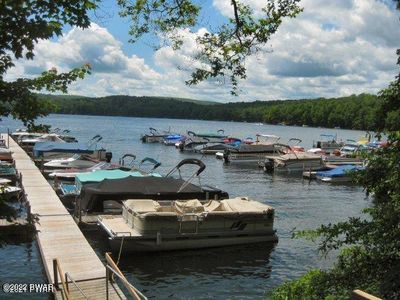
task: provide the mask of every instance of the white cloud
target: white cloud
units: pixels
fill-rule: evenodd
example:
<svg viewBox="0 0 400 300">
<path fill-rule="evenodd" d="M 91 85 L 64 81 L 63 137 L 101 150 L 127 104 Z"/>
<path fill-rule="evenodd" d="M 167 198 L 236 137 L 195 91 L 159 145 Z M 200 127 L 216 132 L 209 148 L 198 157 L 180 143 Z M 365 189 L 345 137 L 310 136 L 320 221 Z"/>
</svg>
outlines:
<svg viewBox="0 0 400 300">
<path fill-rule="evenodd" d="M 95 24 L 85 30 L 73 28 L 57 41 L 44 40 L 38 43 L 35 51 L 36 55 L 34 61 L 20 60 L 8 74 L 8 78 L 12 79 L 18 76 L 33 76 L 53 67 L 63 71 L 88 63 L 92 65 L 93 74 L 84 80 L 74 83 L 70 89 L 71 93 L 95 96 L 118 94 L 188 97 L 199 99 L 223 101 L 242 101 L 318 97 L 333 97 L 366 92 L 375 93 L 386 86 L 394 77 L 397 72 L 395 50 L 399 47 L 400 35 L 398 13 L 391 7 L 378 0 L 304 0 L 300 3 L 305 9 L 296 19 L 286 19 L 265 49 L 269 50 L 274 49 L 272 53 L 262 52 L 248 59 L 246 63 L 248 79 L 241 82 L 242 94 L 237 98 L 229 96 L 229 86 L 215 81 L 205 82 L 193 87 L 186 86 L 184 82 L 189 79 L 190 73 L 199 64 L 191 58 L 199 49 L 195 41 L 197 35 L 207 31 L 204 27 L 193 33 L 188 30 L 183 30 L 177 33 L 184 38 L 184 44 L 181 50 L 175 51 L 170 47 L 164 46 L 153 54 L 152 61 L 143 60 L 139 54 L 128 56 L 123 51 L 123 44 L 114 37 L 107 29 Z M 229 16 L 233 13 L 228 0 L 213 0 L 213 5 L 222 15 Z M 259 11 L 264 1 L 254 0 L 245 1 Z M 150 65 L 154 65 L 157 69 L 153 69 Z"/>
</svg>

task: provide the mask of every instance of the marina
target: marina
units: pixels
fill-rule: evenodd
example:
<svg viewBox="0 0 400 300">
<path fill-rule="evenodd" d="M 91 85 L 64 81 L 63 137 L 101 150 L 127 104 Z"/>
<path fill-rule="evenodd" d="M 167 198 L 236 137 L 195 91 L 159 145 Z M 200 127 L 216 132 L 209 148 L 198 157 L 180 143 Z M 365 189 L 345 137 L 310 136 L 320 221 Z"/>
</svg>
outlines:
<svg viewBox="0 0 400 300">
<path fill-rule="evenodd" d="M 182 159 L 193 157 L 201 158 L 207 166 L 202 175 L 201 185 L 215 185 L 229 192 L 230 198 L 247 195 L 251 198 L 273 206 L 277 216 L 274 226 L 280 241 L 274 246 L 264 243 L 262 247 L 247 245 L 241 245 L 210 249 L 176 251 L 153 255 L 140 252 L 134 256 L 122 255 L 119 266 L 127 278 L 132 283 L 149 298 L 164 298 L 167 286 L 173 289 L 176 296 L 185 298 L 191 295 L 202 293 L 210 288 L 216 291 L 212 293 L 217 298 L 236 294 L 239 299 L 244 292 L 240 289 L 236 291 L 228 290 L 215 290 L 213 281 L 205 278 L 218 278 L 220 284 L 229 286 L 232 279 L 241 286 L 253 289 L 252 298 L 261 299 L 266 291 L 280 282 L 283 278 L 279 273 L 280 268 L 286 269 L 282 263 L 291 261 L 291 273 L 293 277 L 304 269 L 304 258 L 293 261 L 289 255 L 291 251 L 296 251 L 296 257 L 306 257 L 307 265 L 329 265 L 329 260 L 322 262 L 311 244 L 302 241 L 290 239 L 292 229 L 299 222 L 308 228 L 324 223 L 326 219 L 337 220 L 348 214 L 349 206 L 354 214 L 365 205 L 362 189 L 356 186 L 332 187 L 302 180 L 300 176 L 272 174 L 265 173 L 256 166 L 225 164 L 214 157 L 177 151 L 174 147 L 166 147 L 156 144 L 142 144 L 135 139 L 116 134 L 105 127 L 102 131 L 103 140 L 101 146 L 113 152 L 114 162 L 125 153 L 134 153 L 138 155 L 143 152 L 161 162 L 156 171 L 161 174 L 166 174 Z M 104 253 L 112 250 L 107 234 L 97 230 L 81 228 L 85 237 L 100 259 L 104 259 Z M 71 116 L 54 116 L 49 119 L 58 127 L 70 128 L 75 132 L 78 140 L 89 140 L 97 131 L 84 132 L 70 127 L 75 121 Z M 259 132 L 261 126 L 239 123 L 227 123 L 241 136 L 247 136 L 252 132 Z M 289 140 L 296 128 L 278 127 L 283 133 L 276 131 L 275 127 L 264 125 L 267 132 L 276 132 L 285 140 Z M 115 121 L 123 128 L 132 120 L 139 122 L 136 131 L 136 137 L 140 137 L 141 127 L 140 122 L 150 122 L 145 119 L 117 118 L 109 118 Z M 192 121 L 198 132 L 206 131 L 200 126 L 214 127 L 216 131 L 226 123 L 220 122 L 210 122 Z M 336 211 L 334 215 L 326 216 L 327 209 L 333 203 L 343 203 L 343 208 Z M 202 284 L 197 286 L 190 292 L 181 288 L 191 280 L 197 281 L 200 277 Z M 317 129 L 307 128 L 298 130 L 299 137 L 306 141 L 301 144 L 310 146 L 312 142 L 302 135 L 300 130 L 312 131 Z M 152 123 L 161 122 L 159 128 L 168 128 L 168 121 L 153 119 Z M 177 132 L 180 126 L 184 126 L 184 121 L 174 120 Z M 182 170 L 184 177 L 189 177 L 194 170 Z M 242 276 L 251 270 L 260 276 Z M 170 282 L 173 278 L 180 278 L 184 275 L 188 280 L 181 280 Z M 348 132 L 349 137 L 359 136 L 359 132 Z M 156 274 L 150 266 L 160 265 Z M 98 117 L 89 117 L 89 126 L 92 119 L 96 123 Z M 231 272 L 231 279 L 224 277 Z M 158 276 L 167 271 L 169 275 Z M 286 189 L 284 194 L 280 193 L 284 187 Z M 260 280 L 266 276 L 268 280 Z M 147 278 L 153 278 L 150 283 Z M 291 129 L 285 134 L 287 128 Z M 287 190 L 288 183 L 291 188 Z M 97 216 L 92 220 L 97 221 Z M 309 219 L 310 214 L 314 217 Z M 221 273 L 215 269 L 220 269 Z"/>
</svg>

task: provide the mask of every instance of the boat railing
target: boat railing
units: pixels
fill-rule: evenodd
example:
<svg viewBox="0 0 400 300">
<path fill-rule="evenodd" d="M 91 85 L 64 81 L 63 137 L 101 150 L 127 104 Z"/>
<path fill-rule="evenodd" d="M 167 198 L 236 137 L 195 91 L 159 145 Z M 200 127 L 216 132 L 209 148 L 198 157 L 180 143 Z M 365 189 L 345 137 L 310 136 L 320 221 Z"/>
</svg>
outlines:
<svg viewBox="0 0 400 300">
<path fill-rule="evenodd" d="M 109 298 L 108 292 L 109 290 L 109 282 L 115 281 L 113 279 L 114 275 L 120 279 L 124 286 L 128 291 L 131 297 L 136 300 L 147 300 L 147 298 L 137 289 L 131 284 L 130 284 L 126 278 L 120 270 L 117 265 L 112 258 L 109 252 L 108 254 L 108 251 L 105 255 L 106 259 L 106 299 L 108 300 Z"/>
</svg>

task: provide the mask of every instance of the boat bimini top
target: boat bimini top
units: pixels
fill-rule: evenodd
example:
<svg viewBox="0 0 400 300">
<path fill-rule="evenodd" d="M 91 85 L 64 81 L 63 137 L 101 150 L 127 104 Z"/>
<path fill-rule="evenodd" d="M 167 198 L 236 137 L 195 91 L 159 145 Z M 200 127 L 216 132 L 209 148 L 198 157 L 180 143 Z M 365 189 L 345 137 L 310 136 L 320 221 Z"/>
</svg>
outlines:
<svg viewBox="0 0 400 300">
<path fill-rule="evenodd" d="M 88 211 L 98 211 L 98 207 L 102 207 L 102 201 L 113 200 L 140 199 L 167 200 L 200 199 L 223 199 L 228 197 L 228 193 L 217 188 L 208 186 L 201 186 L 190 183 L 192 179 L 199 176 L 206 167 L 199 159 L 184 159 L 164 177 L 134 177 L 130 176 L 125 178 L 117 179 L 106 179 L 101 182 L 92 184 L 87 184 L 82 187 L 80 201 L 80 209 Z M 187 180 L 180 178 L 169 177 L 176 171 L 180 172 L 180 168 L 187 164 L 194 164 L 199 165 L 199 169 Z"/>
</svg>

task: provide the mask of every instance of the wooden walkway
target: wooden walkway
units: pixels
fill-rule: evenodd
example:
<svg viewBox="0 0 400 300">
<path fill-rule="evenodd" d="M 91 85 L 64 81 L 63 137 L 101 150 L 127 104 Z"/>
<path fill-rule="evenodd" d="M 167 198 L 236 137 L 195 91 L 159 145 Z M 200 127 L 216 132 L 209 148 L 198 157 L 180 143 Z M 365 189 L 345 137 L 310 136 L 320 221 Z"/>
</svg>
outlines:
<svg viewBox="0 0 400 300">
<path fill-rule="evenodd" d="M 57 258 L 63 271 L 68 273 L 88 297 L 90 299 L 106 299 L 106 271 L 105 267 L 88 242 L 71 216 L 61 202 L 53 189 L 43 176 L 31 159 L 17 143 L 10 138 L 9 141 L 9 147 L 13 154 L 17 171 L 22 175 L 22 184 L 31 207 L 31 214 L 37 216 L 38 221 L 35 225 L 37 232 L 37 239 L 46 274 L 49 282 L 54 284 L 53 259 Z M 117 286 L 109 286 L 109 299 L 126 299 Z M 74 299 L 85 299 L 74 285 L 70 282 L 69 286 Z M 64 299 L 60 293 L 56 293 L 56 298 Z"/>
</svg>

